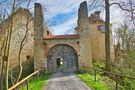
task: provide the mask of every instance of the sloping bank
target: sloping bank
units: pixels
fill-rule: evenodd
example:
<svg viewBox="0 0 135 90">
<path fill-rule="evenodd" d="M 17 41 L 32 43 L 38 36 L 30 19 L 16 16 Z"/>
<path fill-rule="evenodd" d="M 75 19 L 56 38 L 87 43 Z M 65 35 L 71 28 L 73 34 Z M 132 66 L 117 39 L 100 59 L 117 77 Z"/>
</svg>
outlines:
<svg viewBox="0 0 135 90">
<path fill-rule="evenodd" d="M 91 75 L 87 73 L 84 73 L 78 72 L 77 75 L 80 79 L 86 83 L 91 89 L 92 87 L 92 90 L 113 90 L 114 86 L 112 85 L 115 85 L 113 81 L 107 77 L 102 76 L 98 75 L 97 74 L 97 78 L 96 82 L 94 79 L 94 75 Z"/>
</svg>

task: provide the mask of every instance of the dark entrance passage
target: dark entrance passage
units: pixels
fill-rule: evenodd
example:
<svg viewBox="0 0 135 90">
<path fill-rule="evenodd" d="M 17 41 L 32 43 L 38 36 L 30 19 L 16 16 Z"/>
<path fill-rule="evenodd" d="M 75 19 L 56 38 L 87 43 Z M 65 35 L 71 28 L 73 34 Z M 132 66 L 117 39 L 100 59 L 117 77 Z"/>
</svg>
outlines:
<svg viewBox="0 0 135 90">
<path fill-rule="evenodd" d="M 64 72 L 72 72 L 77 71 L 78 67 L 78 56 L 75 50 L 71 46 L 63 44 L 58 44 L 60 45 L 55 45 L 55 46 L 51 48 L 48 54 L 48 58 L 47 65 L 49 71 L 52 72 L 58 72 L 56 71 L 60 70 Z"/>
<path fill-rule="evenodd" d="M 62 58 L 56 58 L 57 65 L 57 69 L 61 69 L 63 65 L 63 61 Z"/>
</svg>

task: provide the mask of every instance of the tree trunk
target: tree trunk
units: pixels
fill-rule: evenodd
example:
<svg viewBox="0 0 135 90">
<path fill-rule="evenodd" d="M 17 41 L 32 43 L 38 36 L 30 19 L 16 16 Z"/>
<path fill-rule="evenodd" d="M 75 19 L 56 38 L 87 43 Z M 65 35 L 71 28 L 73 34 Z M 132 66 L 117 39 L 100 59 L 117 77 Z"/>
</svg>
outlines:
<svg viewBox="0 0 135 90">
<path fill-rule="evenodd" d="M 106 14 L 105 23 L 105 44 L 106 58 L 106 63 L 105 67 L 107 71 L 111 71 L 111 67 L 110 56 L 110 29 L 109 31 L 110 27 L 109 28 L 110 24 L 110 9 L 109 0 L 105 0 L 105 10 Z"/>
</svg>

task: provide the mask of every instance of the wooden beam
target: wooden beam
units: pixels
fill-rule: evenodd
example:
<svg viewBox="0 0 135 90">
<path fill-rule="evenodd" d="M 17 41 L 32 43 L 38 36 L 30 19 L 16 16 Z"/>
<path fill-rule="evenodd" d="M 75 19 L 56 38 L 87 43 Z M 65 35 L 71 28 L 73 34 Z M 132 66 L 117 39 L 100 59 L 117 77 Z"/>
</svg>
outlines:
<svg viewBox="0 0 135 90">
<path fill-rule="evenodd" d="M 25 82 L 29 79 L 34 75 L 41 71 L 42 70 L 38 70 L 34 72 L 25 78 L 21 80 L 21 81 L 17 83 L 13 86 L 8 89 L 8 90 L 12 90 L 16 88 L 20 85 Z"/>
</svg>

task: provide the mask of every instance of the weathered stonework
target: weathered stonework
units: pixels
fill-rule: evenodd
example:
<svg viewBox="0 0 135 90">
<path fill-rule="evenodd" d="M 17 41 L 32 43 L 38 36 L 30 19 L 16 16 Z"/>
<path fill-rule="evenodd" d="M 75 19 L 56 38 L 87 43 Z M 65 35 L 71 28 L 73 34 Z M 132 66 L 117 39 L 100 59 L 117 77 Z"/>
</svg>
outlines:
<svg viewBox="0 0 135 90">
<path fill-rule="evenodd" d="M 91 44 L 91 39 L 89 38 L 90 36 L 90 30 L 88 24 L 89 26 L 88 19 L 88 15 L 87 4 L 88 3 L 84 2 L 80 5 L 79 14 L 78 24 L 82 31 L 82 32 L 77 35 L 78 36 L 80 37 L 76 38 L 70 36 L 72 35 L 66 35 L 69 37 L 63 36 L 61 35 L 58 39 L 58 36 L 54 37 L 56 36 L 45 35 L 44 43 L 45 49 L 45 53 L 44 62 L 41 60 L 40 59 L 39 55 L 36 55 L 37 60 L 36 58 L 34 62 L 34 63 L 38 65 L 35 65 L 35 69 L 40 67 L 43 66 L 41 67 L 46 67 L 46 64 L 48 65 L 47 66 L 51 66 L 51 65 L 47 63 L 50 59 L 48 58 L 48 54 L 49 52 L 54 46 L 59 44 L 62 45 L 64 44 L 69 45 L 76 50 L 78 58 L 77 57 L 78 66 L 80 67 L 84 66 L 91 67 L 92 65 L 92 59 Z M 54 71 L 56 71 L 54 67 L 49 68 L 49 67 L 47 68 L 51 69 L 53 71 L 51 68 L 54 68 Z M 40 49 L 36 47 L 34 47 L 38 50 L 40 50 L 42 49 Z M 34 27 L 36 28 L 40 26 L 40 25 L 36 26 Z M 80 49 L 75 49 L 77 47 Z M 55 65 L 53 66 L 56 66 L 56 63 L 54 63 Z M 46 62 L 45 64 L 42 63 Z M 44 31 L 47 32 L 47 30 Z M 40 34 L 39 37 L 41 37 Z M 42 10 L 37 10 L 40 11 Z M 34 12 L 37 13 L 39 12 Z M 40 17 L 42 16 L 37 16 Z M 67 65 L 69 64 L 68 62 Z M 40 41 L 39 39 L 38 41 Z M 90 43 L 88 43 L 89 41 Z M 39 52 L 41 51 L 37 51 Z M 67 59 L 66 57 L 65 59 Z M 57 53 L 57 50 L 56 51 Z M 68 70 L 68 67 L 67 68 Z"/>
<path fill-rule="evenodd" d="M 18 66 L 19 65 L 18 54 L 20 47 L 20 45 L 25 35 L 27 30 L 28 30 L 27 36 L 23 43 L 23 48 L 21 52 L 21 56 L 20 58 L 22 63 L 28 62 L 32 62 L 28 60 L 33 60 L 31 59 L 33 56 L 33 32 L 34 34 L 33 28 L 34 30 L 33 25 L 33 17 L 31 13 L 26 9 L 20 8 L 14 13 L 13 18 L 13 19 L 12 23 L 13 21 L 12 33 L 10 46 L 9 55 L 9 70 Z M 1 23 L 1 27 L 2 26 L 0 31 L 1 31 L 0 35 L 1 43 L 0 48 L 1 48 L 4 41 L 6 37 L 8 31 L 11 27 L 10 28 L 11 21 L 11 17 L 10 17 L 5 20 L 5 21 Z M 5 50 L 2 50 L 4 49 L 0 50 L 1 54 L 0 57 L 4 56 L 3 55 L 3 53 L 1 53 Z M 27 58 L 29 55 L 29 59 Z M 27 25 L 28 27 L 25 26 Z"/>
<path fill-rule="evenodd" d="M 80 36 L 80 64 L 81 62 L 80 67 L 84 66 L 91 67 L 92 67 L 92 57 L 91 42 L 91 37 L 90 39 L 91 35 L 91 31 L 89 27 L 88 16 L 87 2 L 85 1 L 81 3 L 80 6 L 78 14 L 78 27 L 80 30 L 79 34 Z"/>
<path fill-rule="evenodd" d="M 81 65 L 77 62 L 80 62 L 78 59 L 79 59 L 79 56 L 78 55 L 80 51 L 80 45 L 76 43 L 79 41 L 79 37 L 65 38 L 67 36 L 71 37 L 71 35 L 60 35 L 58 39 L 58 35 L 57 38 L 52 38 L 48 36 L 44 37 L 44 39 L 45 47 L 44 47 L 46 51 L 45 57 L 46 57 L 48 62 L 51 61 L 52 60 L 47 56 L 51 55 L 49 54 L 53 48 L 53 50 L 56 51 L 50 56 L 54 59 L 52 59 L 54 62 L 53 64 L 55 65 L 50 68 L 48 67 L 48 68 L 52 70 L 49 71 L 55 71 L 53 72 L 57 71 L 56 64 L 56 59 L 60 57 L 61 58 L 63 58 L 63 62 L 65 62 L 69 61 L 70 59 L 72 62 L 74 61 L 77 63 L 72 63 L 74 64 L 78 66 L 75 66 L 76 67 L 72 66 L 73 67 L 75 68 L 73 69 L 69 68 L 69 70 L 68 69 L 68 68 L 67 66 L 67 70 L 65 69 L 66 67 L 66 63 L 65 63 L 65 68 L 64 67 L 63 70 L 64 71 L 74 71 L 78 69 L 79 68 L 77 67 Z M 63 46 L 63 50 L 61 49 L 56 50 L 58 49 L 56 48 L 55 50 L 54 46 L 55 47 L 60 47 Z M 46 64 L 49 66 L 52 66 L 48 63 Z M 63 52 L 64 56 L 62 55 L 61 55 Z M 53 67 L 55 69 L 52 69 Z M 58 52 L 59 54 L 57 54 Z M 69 65 L 68 63 L 67 65 Z M 70 65 L 69 67 L 71 67 Z"/>
<path fill-rule="evenodd" d="M 100 30 L 99 29 L 98 27 L 102 25 L 103 26 L 104 26 L 104 22 L 100 17 L 100 12 L 98 11 L 94 13 L 89 17 L 88 16 L 87 4 L 86 1 L 85 1 L 80 4 L 80 5 L 78 13 L 78 25 L 76 29 L 77 33 L 78 34 L 72 35 L 52 35 L 48 30 L 44 24 L 44 20 L 42 10 L 42 6 L 38 3 L 35 4 L 34 13 L 34 19 L 28 10 L 22 10 L 19 14 L 15 14 L 13 23 L 13 33 L 12 37 L 10 50 L 10 54 L 9 59 L 10 57 L 10 63 L 11 67 L 14 67 L 18 65 L 18 56 L 17 58 L 20 43 L 14 43 L 19 41 L 21 41 L 25 34 L 25 30 L 22 28 L 26 28 L 26 24 L 27 20 L 26 17 L 29 16 L 29 22 L 28 27 L 29 31 L 28 32 L 28 36 L 26 41 L 26 44 L 23 49 L 21 55 L 21 59 L 23 62 L 27 61 L 29 56 L 32 57 L 33 55 L 34 59 L 34 68 L 35 70 L 39 69 L 43 67 L 48 67 L 49 72 L 54 72 L 58 70 L 57 66 L 56 68 L 57 63 L 56 62 L 58 58 L 66 61 L 63 61 L 63 65 L 64 64 L 62 68 L 63 71 L 75 71 L 84 66 L 88 67 L 92 67 L 92 64 L 93 60 L 105 60 L 105 35 L 104 31 Z M 7 33 L 2 31 L 1 28 L 8 30 L 8 24 L 10 21 L 10 19 L 5 21 L 1 26 L 0 24 L 0 32 L 2 32 L 3 37 L 0 37 L 1 41 L 4 38 Z M 112 40 L 110 37 L 111 53 L 111 59 L 114 60 L 114 52 Z M 110 32 L 110 36 L 112 36 L 111 34 Z"/>
<path fill-rule="evenodd" d="M 40 4 L 36 3 L 35 4 L 34 19 L 34 66 L 35 70 L 38 69 L 43 68 L 41 67 L 46 67 L 45 63 L 46 61 L 45 60 L 44 53 L 45 51 L 43 47 L 43 42 L 42 38 L 44 34 L 44 30 L 43 19 L 44 21 L 42 10 L 42 6 Z"/>
<path fill-rule="evenodd" d="M 100 17 L 100 13 L 101 12 L 97 11 L 96 12 L 90 15 L 89 18 L 89 26 L 91 29 L 91 35 L 90 39 L 91 37 L 92 52 L 92 59 L 95 60 L 105 60 L 105 30 L 100 30 L 100 26 L 102 26 L 102 29 L 105 29 L 104 25 L 105 27 L 105 23 Z M 111 59 L 113 62 L 114 58 L 114 49 L 113 45 L 112 38 L 110 38 L 110 47 Z M 110 33 L 111 31 L 110 36 L 111 37 L 112 37 L 111 24 L 110 27 Z"/>
</svg>

